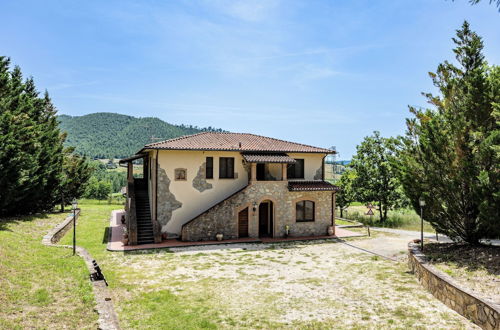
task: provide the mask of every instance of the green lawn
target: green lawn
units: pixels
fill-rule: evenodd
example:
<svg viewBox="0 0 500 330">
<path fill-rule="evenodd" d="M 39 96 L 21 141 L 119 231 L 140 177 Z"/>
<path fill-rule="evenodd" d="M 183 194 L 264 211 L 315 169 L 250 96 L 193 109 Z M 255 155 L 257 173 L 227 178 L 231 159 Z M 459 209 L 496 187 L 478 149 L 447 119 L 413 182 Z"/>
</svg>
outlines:
<svg viewBox="0 0 500 330">
<path fill-rule="evenodd" d="M 216 328 L 210 320 L 209 308 L 201 301 L 192 301 L 188 303 L 183 301 L 166 289 L 160 289 L 153 292 L 146 292 L 137 285 L 130 283 L 131 277 L 137 277 L 140 282 L 140 275 L 130 271 L 127 265 L 132 259 L 148 257 L 141 252 L 129 253 L 110 252 L 106 251 L 105 229 L 109 224 L 111 210 L 120 209 L 120 205 L 110 205 L 105 202 L 98 202 L 90 200 L 80 202 L 81 214 L 77 228 L 77 244 L 85 247 L 98 262 L 109 284 L 113 300 L 123 328 L 142 328 L 187 329 Z M 59 244 L 71 244 L 72 235 L 66 235 Z"/>
<path fill-rule="evenodd" d="M 73 257 L 70 249 L 43 246 L 41 242 L 42 238 L 48 231 L 65 218 L 65 214 L 56 213 L 52 214 L 6 219 L 0 219 L 0 329 L 50 328 L 54 329 L 69 328 L 86 328 L 95 329 L 97 325 L 97 314 L 93 311 L 94 301 L 91 285 L 88 279 L 88 272 L 83 260 L 79 256 Z"/>
<path fill-rule="evenodd" d="M 410 209 L 404 209 L 390 210 L 388 213 L 388 220 L 384 223 L 380 223 L 378 211 L 379 210 L 373 209 L 374 215 L 372 216 L 366 215 L 367 207 L 357 202 L 348 207 L 347 212 L 344 211 L 343 217 L 347 219 L 358 221 L 367 225 L 377 227 L 382 227 L 393 228 L 416 231 L 420 231 L 421 221 L 419 215 Z M 424 231 L 429 232 L 434 232 L 434 230 L 430 224 L 424 221 Z M 337 209 L 337 216 L 340 216 L 340 211 Z"/>
</svg>

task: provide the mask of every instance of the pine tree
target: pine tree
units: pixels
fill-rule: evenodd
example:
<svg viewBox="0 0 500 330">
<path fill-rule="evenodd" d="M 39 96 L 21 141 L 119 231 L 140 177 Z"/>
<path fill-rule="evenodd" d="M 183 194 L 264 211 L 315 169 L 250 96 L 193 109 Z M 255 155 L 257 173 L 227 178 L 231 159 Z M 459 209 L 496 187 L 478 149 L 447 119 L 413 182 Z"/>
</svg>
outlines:
<svg viewBox="0 0 500 330">
<path fill-rule="evenodd" d="M 407 120 L 407 134 L 402 140 L 399 162 L 400 175 L 406 195 L 410 198 L 413 207 L 418 211 L 418 198 L 424 196 L 427 205 L 424 210 L 424 216 L 438 232 L 445 234 L 454 239 L 476 244 L 483 237 L 498 237 L 500 233 L 500 183 L 499 178 L 500 174 L 498 148 L 500 140 L 499 121 L 496 115 L 500 101 L 500 83 L 498 67 L 489 68 L 482 53 L 483 45 L 481 38 L 470 29 L 469 23 L 465 22 L 453 40 L 456 45 L 454 51 L 458 66 L 446 61 L 438 66 L 436 73 L 429 73 L 441 95 L 424 94 L 435 109 L 424 109 L 409 108 L 415 117 Z"/>
<path fill-rule="evenodd" d="M 61 198 L 61 186 L 63 178 L 63 162 L 64 158 L 63 147 L 64 138 L 59 129 L 55 109 L 47 92 L 40 98 L 33 79 L 29 78 L 23 81 L 21 70 L 17 66 L 10 72 L 10 60 L 5 57 L 0 57 L 0 204 L 0 216 L 18 214 L 26 214 L 36 212 L 52 210 L 54 206 Z M 82 174 L 79 184 L 83 184 L 87 178 Z M 79 166 L 85 167 L 79 162 L 75 162 Z"/>
</svg>

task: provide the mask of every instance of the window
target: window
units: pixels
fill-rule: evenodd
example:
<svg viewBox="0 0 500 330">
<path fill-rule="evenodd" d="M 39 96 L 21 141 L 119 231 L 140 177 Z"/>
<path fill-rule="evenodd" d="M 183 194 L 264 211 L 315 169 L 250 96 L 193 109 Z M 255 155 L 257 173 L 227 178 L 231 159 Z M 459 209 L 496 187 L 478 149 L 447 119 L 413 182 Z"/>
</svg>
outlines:
<svg viewBox="0 0 500 330">
<path fill-rule="evenodd" d="M 232 157 L 220 157 L 219 160 L 219 178 L 234 178 L 234 158 Z"/>
<path fill-rule="evenodd" d="M 297 162 L 291 165 L 287 168 L 287 177 L 290 179 L 304 179 L 304 159 L 295 159 L 296 161 Z"/>
<path fill-rule="evenodd" d="M 206 179 L 213 179 L 213 157 L 206 157 Z"/>
<path fill-rule="evenodd" d="M 175 180 L 178 181 L 186 181 L 187 179 L 187 169 L 177 168 L 174 173 L 175 175 Z"/>
<path fill-rule="evenodd" d="M 304 200 L 306 201 L 300 201 L 296 203 L 296 220 L 297 222 L 301 222 L 314 221 L 315 219 L 315 203 L 312 201 Z"/>
</svg>

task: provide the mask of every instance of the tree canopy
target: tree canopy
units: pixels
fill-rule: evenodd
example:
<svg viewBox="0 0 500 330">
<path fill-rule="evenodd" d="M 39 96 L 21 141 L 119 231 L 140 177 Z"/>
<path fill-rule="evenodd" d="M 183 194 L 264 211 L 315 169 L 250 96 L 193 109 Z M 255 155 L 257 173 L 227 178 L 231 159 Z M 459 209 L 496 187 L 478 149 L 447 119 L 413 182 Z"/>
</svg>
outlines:
<svg viewBox="0 0 500 330">
<path fill-rule="evenodd" d="M 424 94 L 433 108 L 425 109 L 409 108 L 414 117 L 407 119 L 407 131 L 401 142 L 398 153 L 400 178 L 406 194 L 410 199 L 414 208 L 418 210 L 418 199 L 422 196 L 426 201 L 424 216 L 438 231 L 454 239 L 461 239 L 470 243 L 478 243 L 481 238 L 500 236 L 500 67 L 487 65 L 482 52 L 483 46 L 482 40 L 465 21 L 453 40 L 456 46 L 453 51 L 456 59 L 456 65 L 447 61 L 439 65 L 435 73 L 429 74 L 440 95 Z"/>
<path fill-rule="evenodd" d="M 368 203 L 373 202 L 378 203 L 380 221 L 386 221 L 388 210 L 399 204 L 402 199 L 404 199 L 396 173 L 396 169 L 393 164 L 394 154 L 392 146 L 392 139 L 385 138 L 381 137 L 379 132 L 375 131 L 372 136 L 365 137 L 361 144 L 357 146 L 357 152 L 349 165 L 353 172 L 348 176 L 346 176 L 346 180 L 352 182 L 345 182 L 345 186 L 352 190 L 351 194 L 359 201 Z"/>
<path fill-rule="evenodd" d="M 23 214 L 51 210 L 56 203 L 60 202 L 66 180 L 63 179 L 63 170 L 71 168 L 76 173 L 84 173 L 77 167 L 84 166 L 84 162 L 79 161 L 70 165 L 70 152 L 65 154 L 63 144 L 65 135 L 60 132 L 56 116 L 56 110 L 47 92 L 42 95 L 37 91 L 33 78 L 23 79 L 21 69 L 17 66 L 10 70 L 10 59 L 0 55 L 0 208 L 0 215 Z M 78 187 L 85 184 L 85 177 L 77 177 L 72 193 L 77 194 L 83 192 Z"/>
</svg>

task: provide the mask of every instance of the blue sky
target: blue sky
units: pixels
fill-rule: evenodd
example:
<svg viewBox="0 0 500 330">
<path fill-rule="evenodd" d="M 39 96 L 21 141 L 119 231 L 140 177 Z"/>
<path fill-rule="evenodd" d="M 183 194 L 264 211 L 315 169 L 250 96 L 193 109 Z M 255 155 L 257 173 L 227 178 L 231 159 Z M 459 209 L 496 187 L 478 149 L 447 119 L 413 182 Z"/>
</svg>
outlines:
<svg viewBox="0 0 500 330">
<path fill-rule="evenodd" d="M 492 64 L 500 64 L 500 15 L 498 9 L 485 0 L 477 6 L 470 6 L 467 0 L 401 0 L 367 1 L 265 0 L 248 1 L 232 0 L 170 1 L 12 1 L 0 0 L 0 54 L 9 56 L 14 64 L 20 65 L 25 75 L 33 75 L 40 90 L 48 89 L 60 113 L 78 115 L 94 112 L 115 112 L 137 116 L 155 116 L 169 122 L 218 127 L 237 132 L 250 132 L 325 147 L 336 146 L 342 159 L 350 158 L 359 142 L 374 130 L 379 130 L 385 137 L 404 133 L 408 105 L 427 106 L 420 92 L 434 90 L 427 74 L 445 59 L 453 60 L 451 38 L 466 18 L 484 39 L 486 59 Z"/>
</svg>

